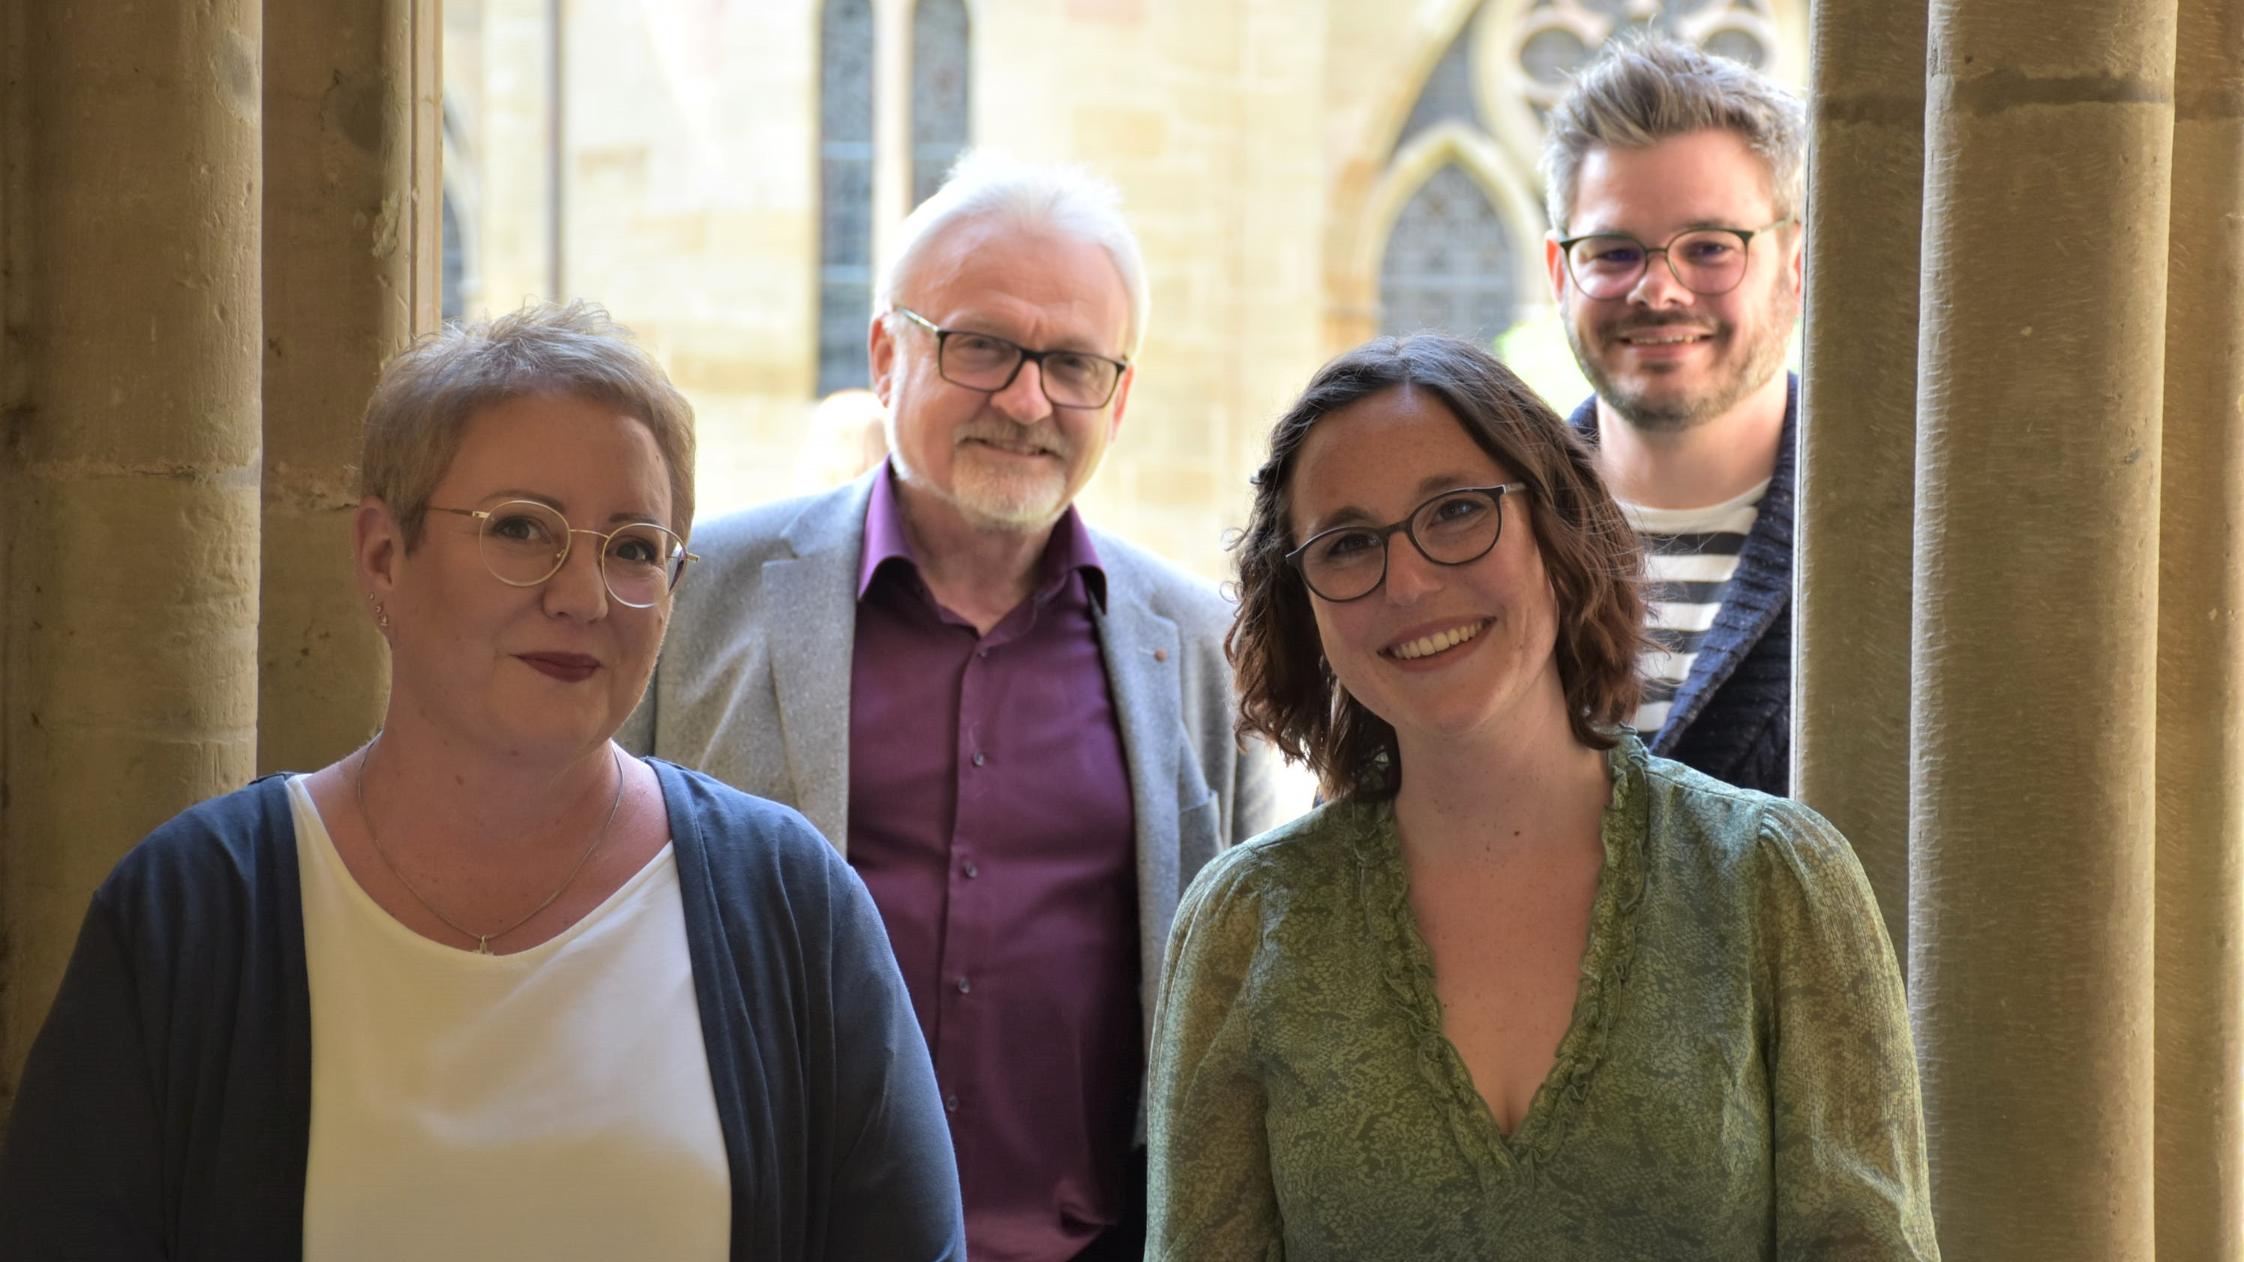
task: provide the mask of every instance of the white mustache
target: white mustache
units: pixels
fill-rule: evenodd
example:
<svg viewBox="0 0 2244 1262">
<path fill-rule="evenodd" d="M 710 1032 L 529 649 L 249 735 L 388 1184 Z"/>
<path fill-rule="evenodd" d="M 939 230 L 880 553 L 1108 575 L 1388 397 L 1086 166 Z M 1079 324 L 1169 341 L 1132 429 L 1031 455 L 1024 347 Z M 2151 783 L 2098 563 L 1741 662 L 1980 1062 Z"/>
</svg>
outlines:
<svg viewBox="0 0 2244 1262">
<path fill-rule="evenodd" d="M 1070 454 L 1066 447 L 1020 427 L 1010 426 L 970 425 L 957 432 L 953 445 L 960 445 L 976 441 L 992 443 L 1008 447 L 1032 449 L 1040 453 L 1056 455 L 1064 458 Z"/>
</svg>

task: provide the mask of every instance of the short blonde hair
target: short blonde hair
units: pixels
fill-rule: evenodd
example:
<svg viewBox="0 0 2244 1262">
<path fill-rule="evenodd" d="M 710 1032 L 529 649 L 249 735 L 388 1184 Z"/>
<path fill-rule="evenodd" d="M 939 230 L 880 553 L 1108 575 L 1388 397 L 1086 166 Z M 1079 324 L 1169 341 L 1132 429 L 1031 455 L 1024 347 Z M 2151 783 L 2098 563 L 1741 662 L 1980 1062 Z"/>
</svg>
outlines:
<svg viewBox="0 0 2244 1262">
<path fill-rule="evenodd" d="M 1796 218 L 1804 198 L 1806 127 L 1803 105 L 1797 96 L 1749 66 L 1672 40 L 1650 36 L 1624 36 L 1612 41 L 1584 71 L 1550 115 L 1541 166 L 1551 227 L 1562 235 L 1568 231 L 1581 165 L 1591 148 L 1641 149 L 1673 137 L 1709 129 L 1735 132 L 1767 165 L 1771 200 L 1778 218 Z"/>
<path fill-rule="evenodd" d="M 694 432 L 692 407 L 654 360 L 598 305 L 579 301 L 561 305 L 540 302 L 488 321 L 449 326 L 420 340 L 385 364 L 364 414 L 360 471 L 361 494 L 382 499 L 398 521 L 408 548 L 416 545 L 435 489 L 457 453 L 469 420 L 484 410 L 519 397 L 552 393 L 616 408 L 646 424 L 668 469 L 674 530 L 689 535 L 693 511 Z"/>
</svg>

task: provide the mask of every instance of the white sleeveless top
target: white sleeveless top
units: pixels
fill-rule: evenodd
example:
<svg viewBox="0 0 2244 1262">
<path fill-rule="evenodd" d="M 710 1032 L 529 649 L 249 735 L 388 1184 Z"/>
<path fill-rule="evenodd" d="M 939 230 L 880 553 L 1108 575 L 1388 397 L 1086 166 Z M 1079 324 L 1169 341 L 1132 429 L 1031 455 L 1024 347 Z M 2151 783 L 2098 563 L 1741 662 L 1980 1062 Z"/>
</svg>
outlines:
<svg viewBox="0 0 2244 1262">
<path fill-rule="evenodd" d="M 485 1262 L 513 1259 L 723 1259 L 730 1240 L 729 1173 L 693 988 L 675 857 L 669 845 L 595 910 L 554 939 L 517 954 L 487 957 L 431 942 L 389 916 L 354 880 L 336 852 L 301 776 L 288 781 L 296 829 L 311 1015 L 310 1143 L 304 1206 L 304 1249 L 309 1262 L 362 1259 Z"/>
</svg>

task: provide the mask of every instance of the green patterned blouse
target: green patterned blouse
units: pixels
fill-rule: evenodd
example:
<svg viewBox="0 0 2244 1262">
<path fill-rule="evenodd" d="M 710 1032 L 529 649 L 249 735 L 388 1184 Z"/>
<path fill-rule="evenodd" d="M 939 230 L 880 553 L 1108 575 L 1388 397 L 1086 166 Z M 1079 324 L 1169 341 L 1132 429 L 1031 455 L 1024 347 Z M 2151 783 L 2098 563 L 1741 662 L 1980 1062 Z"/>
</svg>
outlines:
<svg viewBox="0 0 2244 1262">
<path fill-rule="evenodd" d="M 1151 1233 L 1147 1258 L 1180 1262 L 1467 1259 L 1936 1258 L 1913 1047 L 1899 972 L 1866 880 L 1843 837 L 1807 807 L 1724 785 L 1646 751 L 1631 737 L 1611 754 L 1615 790 L 1601 822 L 1605 854 L 1573 1016 L 1552 1069 L 1511 1136 L 1500 1132 L 1443 1029 L 1428 950 L 1413 921 L 1391 805 L 1332 804 L 1221 855 L 1195 881 L 1176 916 L 1155 1036 L 1150 1094 Z"/>
</svg>

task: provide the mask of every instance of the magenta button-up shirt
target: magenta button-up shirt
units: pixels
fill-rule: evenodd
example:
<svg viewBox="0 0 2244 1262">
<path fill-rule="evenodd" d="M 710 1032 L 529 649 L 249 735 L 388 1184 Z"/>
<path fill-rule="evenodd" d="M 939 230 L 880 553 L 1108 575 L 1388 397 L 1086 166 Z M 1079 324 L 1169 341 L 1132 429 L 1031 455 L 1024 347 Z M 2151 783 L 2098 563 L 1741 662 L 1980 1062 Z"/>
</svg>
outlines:
<svg viewBox="0 0 2244 1262">
<path fill-rule="evenodd" d="M 1072 508 L 1055 526 L 1034 593 L 985 634 L 938 603 L 922 579 L 888 473 L 875 482 L 866 519 L 852 666 L 847 853 L 879 907 L 934 1061 L 958 1157 L 970 1255 L 978 1262 L 1050 1262 L 1071 1257 L 1123 1214 L 1122 1197 L 1140 1194 L 1127 1177 L 1142 1064 L 1135 850 L 1128 774 L 1092 612 L 1106 582 L 1089 534 Z"/>
</svg>

